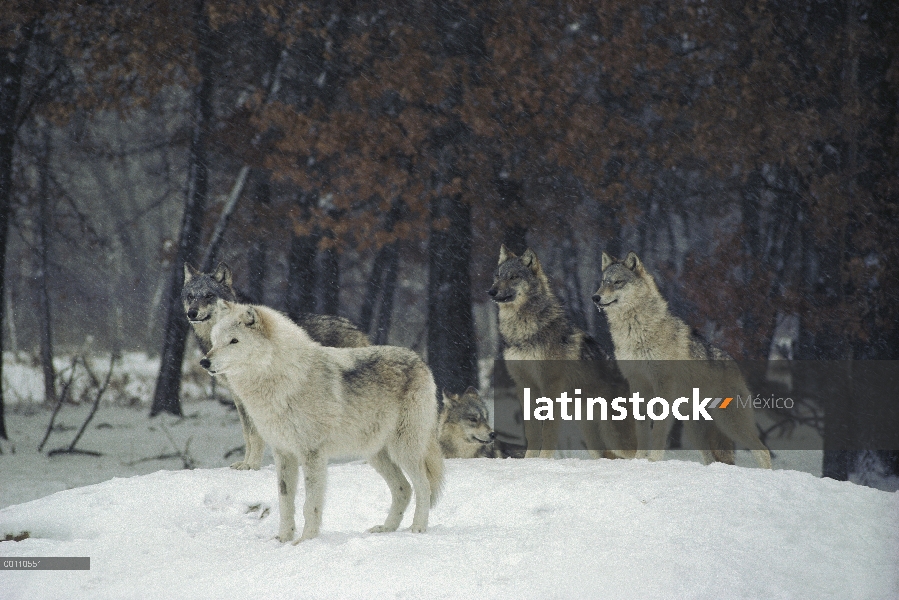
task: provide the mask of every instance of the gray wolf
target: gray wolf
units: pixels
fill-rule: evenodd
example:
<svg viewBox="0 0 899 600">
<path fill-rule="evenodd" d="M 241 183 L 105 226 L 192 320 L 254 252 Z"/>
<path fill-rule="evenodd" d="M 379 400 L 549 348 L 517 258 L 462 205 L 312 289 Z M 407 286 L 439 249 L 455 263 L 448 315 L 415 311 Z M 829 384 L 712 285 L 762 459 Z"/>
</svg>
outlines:
<svg viewBox="0 0 899 600">
<path fill-rule="evenodd" d="M 499 456 L 495 444 L 496 434 L 489 424 L 487 407 L 475 388 L 470 387 L 460 395 L 443 391 L 443 403 L 439 415 L 439 442 L 445 458 L 495 458 Z"/>
<path fill-rule="evenodd" d="M 566 316 L 559 300 L 553 292 L 536 254 L 528 248 L 519 258 L 503 245 L 489 294 L 498 305 L 499 329 L 503 346 L 502 354 L 510 374 L 520 388 L 529 387 L 550 398 L 555 398 L 563 391 L 571 392 L 589 381 L 608 398 L 627 396 L 627 385 L 614 363 L 593 338 L 573 325 Z M 581 422 L 584 437 L 592 456 L 599 457 L 605 449 L 620 457 L 633 457 L 637 446 L 636 428 L 630 419 L 622 421 Z M 526 457 L 553 457 L 557 446 L 558 421 L 524 421 L 527 444 Z M 584 372 L 573 376 L 572 361 L 584 361 Z M 552 361 L 567 361 L 562 368 Z"/>
<path fill-rule="evenodd" d="M 670 399 L 688 395 L 685 388 L 698 386 L 706 394 L 749 397 L 749 391 L 736 363 L 727 353 L 713 346 L 671 313 L 654 280 L 635 253 L 630 252 L 623 261 L 602 253 L 602 280 L 599 288 L 592 298 L 598 308 L 607 315 L 619 367 L 634 389 L 640 390 L 649 398 L 656 396 Z M 752 407 L 732 403 L 728 408 L 715 412 L 714 421 L 684 421 L 684 432 L 701 451 L 706 463 L 717 461 L 733 464 L 733 442 L 738 443 L 750 449 L 760 467 L 771 468 L 770 453 L 758 437 Z M 651 435 L 650 459 L 657 460 L 662 457 L 673 420 L 655 422 Z"/>
<path fill-rule="evenodd" d="M 498 439 L 496 433 L 489 424 L 487 405 L 474 387 L 469 387 L 461 395 L 443 391 L 443 405 L 440 410 L 438 423 L 439 441 L 445 458 L 521 458 L 524 454 L 524 448 Z"/>
<path fill-rule="evenodd" d="M 202 273 L 188 264 L 184 264 L 184 282 L 181 295 L 183 307 L 204 354 L 211 349 L 211 331 L 217 320 L 216 307 L 218 298 L 233 302 L 245 300 L 234 287 L 231 269 L 224 263 L 220 263 L 212 273 Z M 324 346 L 343 347 L 363 347 L 371 345 L 368 337 L 345 318 L 329 315 L 301 314 L 296 321 L 316 341 Z M 233 463 L 230 467 L 241 470 L 260 468 L 264 450 L 264 443 L 238 397 L 234 393 L 234 402 L 240 419 L 245 445 L 244 460 Z"/>
<path fill-rule="evenodd" d="M 371 528 L 372 532 L 396 531 L 411 498 L 409 480 L 416 499 L 411 532 L 425 532 L 431 506 L 437 501 L 443 482 L 443 458 L 437 438 L 437 408 L 436 387 L 429 367 L 412 350 L 396 347 L 335 348 L 318 345 L 306 331 L 280 312 L 264 306 L 217 301 L 218 320 L 211 333 L 212 347 L 200 363 L 212 375 L 226 375 L 264 440 L 272 446 L 276 462 L 280 516 L 278 539 L 284 543 L 295 538 L 294 504 L 300 465 L 303 469 L 305 486 L 304 525 L 299 541 L 316 537 L 321 527 L 328 457 L 365 457 L 389 486 L 393 500 L 384 524 Z"/>
</svg>

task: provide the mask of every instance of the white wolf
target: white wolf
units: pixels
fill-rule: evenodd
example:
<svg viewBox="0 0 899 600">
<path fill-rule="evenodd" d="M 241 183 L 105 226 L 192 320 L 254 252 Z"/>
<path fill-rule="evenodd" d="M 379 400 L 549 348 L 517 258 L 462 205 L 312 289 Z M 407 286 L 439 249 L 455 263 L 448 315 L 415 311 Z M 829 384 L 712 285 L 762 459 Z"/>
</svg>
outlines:
<svg viewBox="0 0 899 600">
<path fill-rule="evenodd" d="M 369 530 L 373 532 L 396 531 L 414 490 L 416 502 L 411 532 L 425 532 L 431 507 L 437 500 L 443 481 L 443 457 L 437 439 L 437 415 L 436 386 L 428 366 L 411 350 L 396 347 L 336 348 L 321 346 L 285 315 L 264 306 L 239 304 L 218 300 L 219 320 L 211 331 L 212 348 L 200 363 L 213 375 L 224 374 L 241 399 L 263 438 L 274 450 L 278 480 L 280 519 L 278 539 L 285 543 L 295 535 L 294 505 L 299 465 L 303 466 L 305 486 L 304 525 L 299 542 L 317 536 L 321 525 L 328 457 L 338 456 L 363 456 L 386 479 L 393 500 L 385 523 Z M 411 490 L 403 470 L 412 482 Z"/>
</svg>

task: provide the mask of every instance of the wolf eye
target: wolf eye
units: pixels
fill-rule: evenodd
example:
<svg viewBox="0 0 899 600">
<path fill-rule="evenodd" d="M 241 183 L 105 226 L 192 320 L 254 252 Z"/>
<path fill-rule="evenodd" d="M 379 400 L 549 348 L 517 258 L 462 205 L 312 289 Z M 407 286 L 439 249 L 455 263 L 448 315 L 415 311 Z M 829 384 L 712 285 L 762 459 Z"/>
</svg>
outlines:
<svg viewBox="0 0 899 600">
<path fill-rule="evenodd" d="M 612 284 L 616 287 L 622 287 L 624 283 L 623 279 L 618 281 L 616 281 Z"/>
<path fill-rule="evenodd" d="M 231 339 L 230 344 L 234 344 L 238 343 L 238 340 L 236 338 L 232 338 L 232 341 Z"/>
<path fill-rule="evenodd" d="M 517 280 L 521 277 L 520 276 L 516 274 L 512 274 L 509 278 L 511 280 Z"/>
</svg>

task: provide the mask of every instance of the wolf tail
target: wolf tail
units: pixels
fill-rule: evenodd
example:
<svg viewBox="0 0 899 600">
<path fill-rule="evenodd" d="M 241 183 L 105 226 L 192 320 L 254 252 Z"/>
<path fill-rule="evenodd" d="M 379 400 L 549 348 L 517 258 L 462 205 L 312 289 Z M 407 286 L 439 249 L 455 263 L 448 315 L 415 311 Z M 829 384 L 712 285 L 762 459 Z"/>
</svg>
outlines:
<svg viewBox="0 0 899 600">
<path fill-rule="evenodd" d="M 435 433 L 430 438 L 429 443 L 425 457 L 425 468 L 431 491 L 430 500 L 430 506 L 435 506 L 443 490 L 444 480 L 444 457 Z"/>
</svg>

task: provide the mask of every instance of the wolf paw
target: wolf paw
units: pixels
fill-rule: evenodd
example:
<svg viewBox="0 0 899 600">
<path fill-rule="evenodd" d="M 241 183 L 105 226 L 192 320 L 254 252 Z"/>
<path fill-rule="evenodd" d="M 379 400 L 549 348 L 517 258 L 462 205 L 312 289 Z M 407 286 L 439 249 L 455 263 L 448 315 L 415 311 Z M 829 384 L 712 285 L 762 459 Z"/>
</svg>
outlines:
<svg viewBox="0 0 899 600">
<path fill-rule="evenodd" d="M 304 541 L 308 540 L 313 539 L 318 536 L 318 532 L 304 532 L 297 540 L 293 542 L 294 547 Z"/>
<path fill-rule="evenodd" d="M 426 524 L 425 526 L 417 525 L 413 524 L 410 528 L 410 532 L 415 533 L 425 533 L 427 528 Z"/>
<path fill-rule="evenodd" d="M 277 535 L 274 539 L 282 543 L 289 542 L 293 540 L 295 532 L 292 530 L 288 533 L 282 532 Z"/>
<path fill-rule="evenodd" d="M 254 465 L 248 462 L 244 461 L 239 461 L 230 465 L 230 468 L 237 470 L 259 470 L 260 465 Z"/>
<path fill-rule="evenodd" d="M 665 450 L 652 450 L 648 452 L 648 459 L 653 462 L 662 460 L 664 458 Z"/>
<path fill-rule="evenodd" d="M 387 533 L 396 531 L 397 528 L 395 527 L 392 528 L 385 525 L 379 525 L 373 527 L 368 530 L 368 533 Z"/>
</svg>

